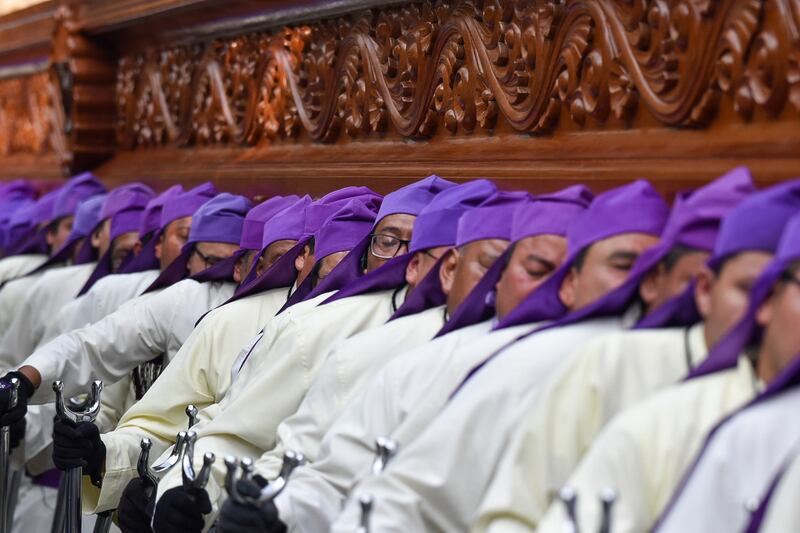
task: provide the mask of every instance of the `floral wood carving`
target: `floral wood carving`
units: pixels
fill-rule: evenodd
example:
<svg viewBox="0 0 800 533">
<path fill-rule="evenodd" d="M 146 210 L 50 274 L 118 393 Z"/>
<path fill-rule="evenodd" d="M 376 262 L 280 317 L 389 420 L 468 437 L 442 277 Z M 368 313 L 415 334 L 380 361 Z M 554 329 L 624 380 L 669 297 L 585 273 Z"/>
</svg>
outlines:
<svg viewBox="0 0 800 533">
<path fill-rule="evenodd" d="M 49 74 L 45 71 L 24 77 L 9 79 L 0 81 L 0 155 L 5 156 L 15 153 L 41 154 L 52 149 L 50 136 L 53 130 L 52 113 L 52 95 Z"/>
<path fill-rule="evenodd" d="M 439 132 L 466 134 L 500 127 L 533 134 L 546 133 L 571 120 L 573 128 L 623 128 L 646 116 L 667 127 L 707 127 L 726 105 L 744 121 L 772 119 L 785 112 L 800 113 L 800 8 L 794 0 L 439 0 L 363 12 L 306 26 L 287 27 L 274 33 L 251 34 L 121 58 L 117 74 L 118 138 L 123 146 L 277 142 L 302 134 L 315 141 L 388 135 L 423 139 Z"/>
</svg>

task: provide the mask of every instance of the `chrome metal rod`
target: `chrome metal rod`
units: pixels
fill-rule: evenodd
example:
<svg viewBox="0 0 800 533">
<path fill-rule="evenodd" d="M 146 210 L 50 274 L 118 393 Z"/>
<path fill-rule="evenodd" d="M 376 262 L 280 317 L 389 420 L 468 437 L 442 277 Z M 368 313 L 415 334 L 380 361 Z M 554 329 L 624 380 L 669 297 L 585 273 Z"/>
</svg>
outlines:
<svg viewBox="0 0 800 533">
<path fill-rule="evenodd" d="M 65 512 L 66 502 L 65 498 L 66 496 L 66 478 L 63 474 L 59 481 L 59 485 L 57 495 L 57 499 L 51 529 L 51 533 L 63 533 L 64 529 Z"/>
<path fill-rule="evenodd" d="M 11 474 L 10 455 L 11 451 L 10 442 L 10 426 L 4 426 L 0 428 L 0 533 L 10 533 L 10 526 L 12 519 L 9 513 L 10 507 L 10 500 Z M 9 409 L 16 407 L 19 384 L 17 377 L 10 380 L 11 388 L 9 404 Z"/>
<path fill-rule="evenodd" d="M 112 523 L 112 511 L 105 511 L 98 514 L 97 515 L 95 524 L 93 529 L 93 533 L 109 533 Z"/>
</svg>

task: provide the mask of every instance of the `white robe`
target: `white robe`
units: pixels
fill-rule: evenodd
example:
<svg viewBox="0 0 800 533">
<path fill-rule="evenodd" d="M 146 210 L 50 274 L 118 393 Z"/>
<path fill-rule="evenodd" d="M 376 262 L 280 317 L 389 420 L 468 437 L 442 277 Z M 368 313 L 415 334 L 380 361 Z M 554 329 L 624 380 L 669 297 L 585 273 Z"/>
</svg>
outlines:
<svg viewBox="0 0 800 533">
<path fill-rule="evenodd" d="M 341 510 L 351 486 L 370 469 L 374 456 L 376 437 L 392 437 L 400 428 L 411 434 L 420 431 L 447 400 L 450 393 L 474 366 L 488 354 L 535 327 L 531 325 L 505 329 L 489 334 L 492 321 L 485 321 L 450 333 L 409 352 L 398 354 L 375 375 L 360 393 L 356 395 L 323 438 L 316 461 L 296 470 L 285 490 L 275 501 L 282 519 L 292 531 L 314 532 L 327 531 L 331 523 Z"/>
<path fill-rule="evenodd" d="M 308 392 L 296 412 L 277 426 L 277 446 L 260 457 L 256 464 L 256 472 L 267 479 L 276 478 L 280 470 L 284 451 L 289 450 L 302 453 L 308 461 L 315 461 L 322 438 L 355 395 L 362 390 L 378 370 L 397 355 L 426 343 L 440 330 L 444 323 L 444 306 L 439 306 L 422 312 L 391 321 L 383 325 L 360 333 L 344 341 L 332 350 L 322 365 Z"/>
<path fill-rule="evenodd" d="M 753 398 L 761 386 L 748 359 L 742 356 L 737 367 L 678 384 L 661 391 L 619 414 L 606 426 L 565 485 L 573 488 L 578 493 L 577 518 L 581 530 L 590 531 L 599 528 L 602 514 L 598 498 L 601 491 L 610 487 L 620 495 L 614 507 L 612 532 L 616 533 L 648 531 L 665 507 L 691 461 L 700 448 L 708 431 L 725 416 Z M 549 508 L 539 527 L 538 532 L 562 532 L 566 517 L 562 503 L 556 500 Z"/>
<path fill-rule="evenodd" d="M 37 282 L 41 280 L 45 272 L 43 271 L 21 277 L 11 280 L 4 284 L 0 290 L 0 335 L 5 335 L 8 331 L 14 319 L 17 318 L 19 310 L 22 306 L 31 290 Z"/>
<path fill-rule="evenodd" d="M 94 262 L 85 264 L 49 269 L 32 285 L 25 297 L 20 303 L 8 328 L 0 340 L 0 364 L 10 368 L 16 368 L 22 360 L 32 353 L 38 344 L 50 319 L 65 305 L 75 298 L 96 266 Z"/>
<path fill-rule="evenodd" d="M 395 435 L 401 450 L 381 475 L 364 479 L 352 493 L 345 509 L 332 528 L 332 532 L 352 531 L 359 524 L 360 512 L 358 500 L 361 495 L 372 495 L 375 503 L 370 524 L 376 531 L 440 531 L 445 532 L 466 530 L 482 498 L 517 422 L 536 398 L 542 386 L 574 350 L 593 337 L 632 325 L 631 317 L 627 314 L 623 317 L 600 318 L 537 332 L 515 343 L 501 352 L 463 384 L 442 409 L 418 435 Z"/>
<path fill-rule="evenodd" d="M 0 259 L 0 284 L 27 274 L 42 265 L 48 259 L 48 255 L 38 254 L 23 254 Z"/>
<path fill-rule="evenodd" d="M 159 275 L 159 270 L 149 270 L 130 274 L 114 274 L 106 276 L 97 281 L 87 292 L 65 305 L 49 322 L 40 341 L 39 347 L 62 334 L 67 333 L 94 323 L 116 311 L 125 303 L 141 295 Z"/>
<path fill-rule="evenodd" d="M 678 381 L 707 356 L 702 324 L 689 329 L 679 328 L 619 331 L 593 339 L 576 350 L 546 385 L 541 395 L 525 414 L 513 436 L 477 514 L 472 530 L 481 532 L 535 529 L 548 507 L 599 433 L 615 414 L 641 400 L 660 389 Z"/>
<path fill-rule="evenodd" d="M 800 455 L 798 455 L 783 474 L 774 490 L 758 533 L 783 533 L 800 531 L 800 508 L 797 504 L 800 493 Z"/>
<path fill-rule="evenodd" d="M 161 355 L 170 361 L 194 328 L 195 323 L 205 312 L 229 299 L 236 286 L 230 282 L 215 282 L 201 283 L 187 278 L 149 297 L 141 297 L 91 325 L 60 336 L 35 351 L 23 364 L 36 368 L 42 376 L 42 385 L 31 398 L 31 404 L 52 402 L 53 392 L 49 385 L 56 379 L 63 380 L 65 397 L 86 392 L 94 379 L 100 379 L 106 384 L 112 384 L 126 376 L 136 366 Z"/>
<path fill-rule="evenodd" d="M 773 398 L 746 408 L 720 425 L 707 443 L 679 494 L 660 521 L 659 532 L 670 532 L 743 531 L 750 522 L 751 516 L 746 505 L 752 503 L 754 509 L 768 492 L 774 478 L 800 451 L 800 426 L 797 422 L 797 416 L 800 411 L 800 388 L 796 387 Z"/>
<path fill-rule="evenodd" d="M 201 420 L 196 427 L 198 438 L 195 450 L 195 457 L 199 469 L 203 453 L 210 451 L 221 457 L 228 455 L 257 457 L 275 447 L 276 429 L 278 424 L 296 411 L 321 365 L 332 348 L 345 339 L 357 333 L 385 323 L 404 299 L 405 290 L 386 290 L 373 293 L 352 296 L 314 307 L 292 306 L 269 323 L 265 329 L 262 342 L 254 349 L 226 395 L 216 408 L 221 411 L 210 421 Z M 212 478 L 206 488 L 212 501 L 219 503 L 226 470 L 221 461 L 214 465 Z M 170 488 L 181 484 L 181 474 L 176 468 L 164 476 L 158 487 L 158 497 Z"/>
<path fill-rule="evenodd" d="M 93 513 L 116 508 L 123 490 L 130 480 L 137 476 L 136 467 L 140 451 L 139 443 L 145 436 L 152 441 L 151 456 L 153 460 L 174 443 L 175 435 L 188 427 L 184 408 L 191 403 L 201 410 L 220 401 L 230 385 L 232 363 L 246 339 L 256 334 L 285 303 L 288 292 L 287 288 L 279 288 L 235 301 L 210 311 L 202 320 L 144 397 L 123 414 L 115 430 L 100 436 L 106 447 L 105 471 L 101 491 L 89 483 L 84 484 L 84 511 Z"/>
</svg>

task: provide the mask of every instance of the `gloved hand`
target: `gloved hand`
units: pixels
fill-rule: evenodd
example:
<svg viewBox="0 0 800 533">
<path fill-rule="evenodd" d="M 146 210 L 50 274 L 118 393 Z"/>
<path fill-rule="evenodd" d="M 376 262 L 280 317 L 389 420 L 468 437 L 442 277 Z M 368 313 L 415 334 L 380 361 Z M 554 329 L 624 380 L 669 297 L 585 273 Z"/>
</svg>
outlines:
<svg viewBox="0 0 800 533">
<path fill-rule="evenodd" d="M 154 514 L 153 529 L 155 533 L 202 533 L 204 526 L 204 515 L 212 511 L 211 503 L 207 492 L 203 489 L 191 489 L 187 490 L 182 487 L 175 487 L 165 492 L 156 505 Z"/>
<path fill-rule="evenodd" d="M 12 450 L 15 449 L 24 441 L 26 425 L 26 419 L 23 417 L 18 421 L 14 423 L 10 426 L 10 445 Z"/>
<path fill-rule="evenodd" d="M 106 453 L 105 446 L 100 438 L 99 429 L 94 423 L 88 422 L 75 423 L 69 420 L 57 419 L 54 425 L 53 460 L 56 467 L 62 470 L 66 470 L 72 468 L 81 467 L 84 475 L 90 476 L 93 484 L 100 486 L 102 479 L 103 467 L 105 463 Z"/>
<path fill-rule="evenodd" d="M 122 494 L 118 508 L 118 519 L 120 528 L 123 533 L 152 533 L 151 523 L 155 499 L 155 488 L 152 484 L 137 477 L 129 482 Z"/>
<path fill-rule="evenodd" d="M 287 533 L 287 526 L 280 520 L 278 510 L 272 501 L 259 506 L 238 503 L 229 498 L 223 505 L 217 523 L 217 528 L 220 533 Z M 237 482 L 237 489 L 240 494 L 252 497 L 258 497 L 260 491 L 268 482 L 259 476 L 255 476 L 253 480 L 241 480 Z"/>
<path fill-rule="evenodd" d="M 24 375 L 16 371 L 8 373 L 0 379 L 0 426 L 12 426 L 19 421 L 24 419 L 27 409 L 28 401 L 35 391 L 33 384 Z M 9 407 L 11 399 L 12 388 L 11 383 L 11 378 L 18 378 L 19 384 L 17 398 L 17 402 L 15 407 Z"/>
</svg>

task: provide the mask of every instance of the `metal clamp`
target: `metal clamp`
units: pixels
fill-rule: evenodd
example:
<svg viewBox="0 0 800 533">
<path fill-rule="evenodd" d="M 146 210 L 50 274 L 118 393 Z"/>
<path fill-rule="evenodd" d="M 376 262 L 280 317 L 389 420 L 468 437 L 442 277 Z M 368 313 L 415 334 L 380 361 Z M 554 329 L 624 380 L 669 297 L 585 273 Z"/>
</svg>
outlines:
<svg viewBox="0 0 800 533">
<path fill-rule="evenodd" d="M 617 492 L 611 488 L 603 488 L 599 495 L 602 511 L 602 518 L 599 533 L 610 533 L 612 526 L 612 514 L 614 505 L 617 500 L 618 496 Z"/>
<path fill-rule="evenodd" d="M 565 507 L 567 519 L 562 528 L 564 533 L 579 533 L 579 529 L 576 512 L 577 510 L 577 492 L 571 487 L 563 487 L 559 493 L 559 498 Z"/>
<path fill-rule="evenodd" d="M 372 495 L 366 494 L 359 497 L 359 504 L 361 511 L 360 524 L 355 533 L 370 533 L 370 520 L 374 502 Z"/>
<path fill-rule="evenodd" d="M 188 427 L 187 429 L 191 430 L 194 425 L 196 424 L 197 420 L 198 410 L 196 406 L 192 404 L 190 404 L 185 408 L 185 412 L 188 418 Z"/>
<path fill-rule="evenodd" d="M 242 473 L 240 480 L 252 480 L 254 475 L 254 464 L 252 458 L 246 457 L 239 461 L 233 455 L 225 458 L 226 471 L 225 486 L 230 498 L 238 503 L 259 506 L 272 501 L 284 490 L 294 469 L 305 464 L 306 460 L 303 454 L 288 450 L 284 453 L 282 466 L 278 477 L 263 487 L 257 497 L 241 494 L 237 488 L 237 468 L 241 465 Z"/>
<path fill-rule="evenodd" d="M 186 435 L 186 439 L 182 461 L 182 480 L 184 489 L 188 489 L 192 488 L 199 489 L 204 489 L 210 477 L 212 464 L 215 462 L 216 456 L 212 453 L 208 452 L 204 454 L 202 466 L 199 473 L 196 473 L 194 467 L 194 448 L 198 434 L 190 430 Z"/>
<path fill-rule="evenodd" d="M 396 454 L 399 448 L 397 442 L 390 438 L 386 437 L 378 437 L 376 440 L 376 444 L 375 457 L 371 466 L 371 471 L 373 475 L 378 475 L 385 469 L 388 463 Z"/>
<path fill-rule="evenodd" d="M 59 493 L 59 499 L 63 498 L 64 520 L 64 532 L 69 533 L 80 533 L 82 525 L 81 520 L 81 495 L 82 489 L 81 485 L 82 471 L 81 467 L 67 469 L 64 477 L 63 494 Z M 103 387 L 102 381 L 96 380 L 92 384 L 85 410 L 75 411 L 66 407 L 63 395 L 63 384 L 60 380 L 53 383 L 53 388 L 56 398 L 56 415 L 63 420 L 68 420 L 74 423 L 93 423 L 98 415 L 101 404 L 101 395 Z"/>
</svg>

